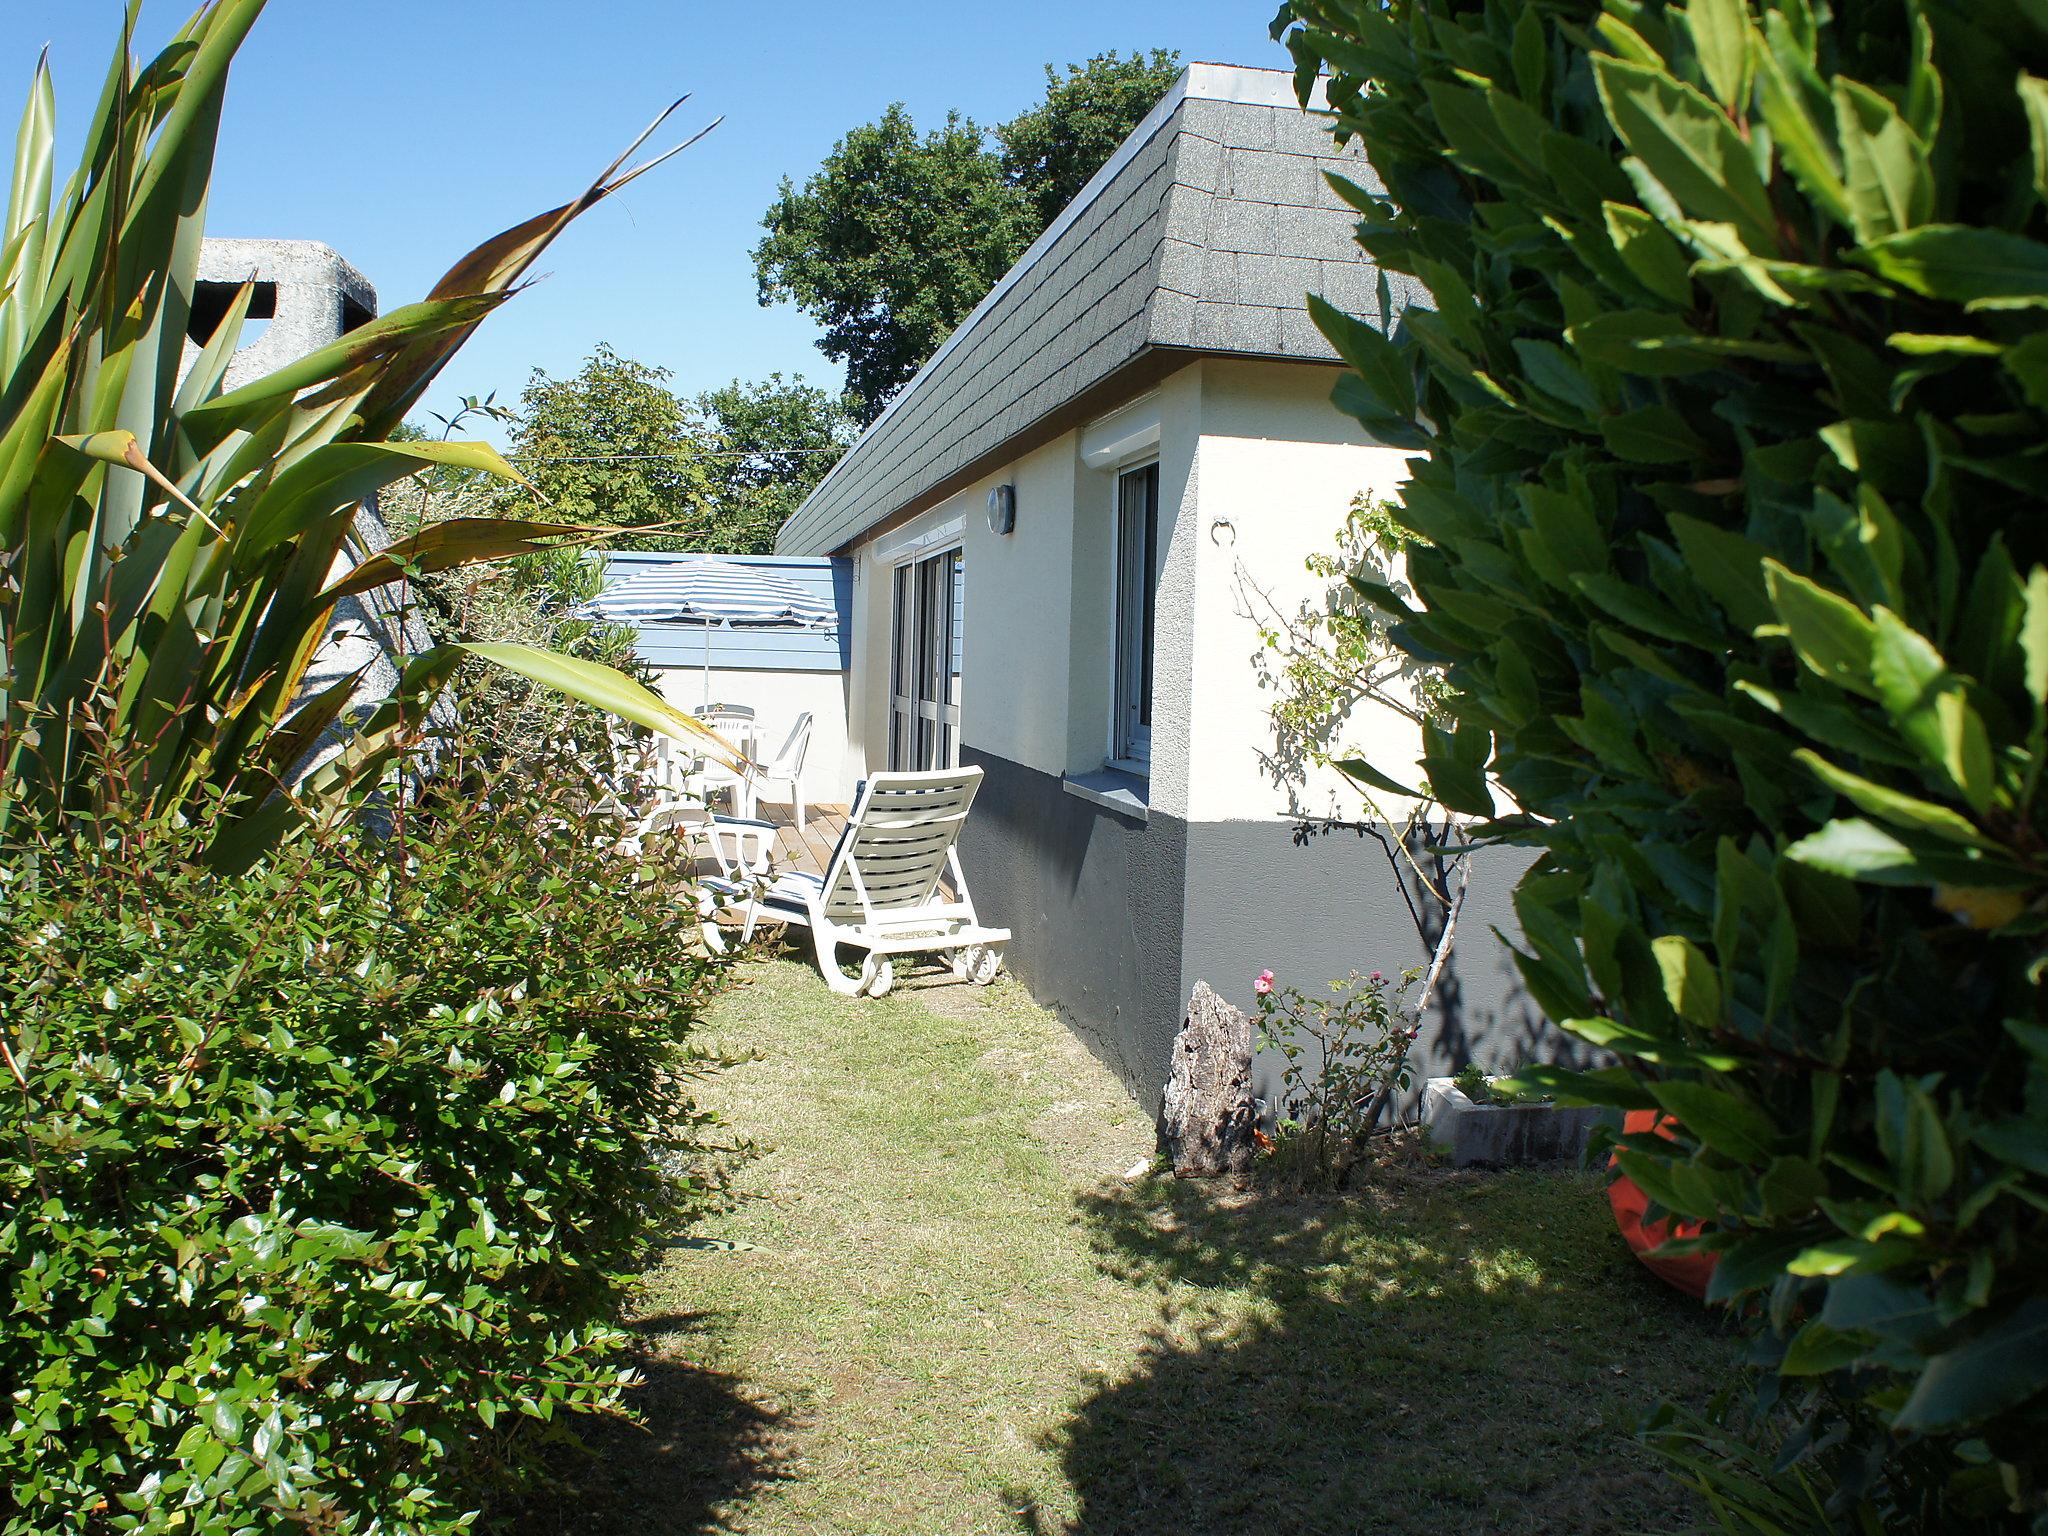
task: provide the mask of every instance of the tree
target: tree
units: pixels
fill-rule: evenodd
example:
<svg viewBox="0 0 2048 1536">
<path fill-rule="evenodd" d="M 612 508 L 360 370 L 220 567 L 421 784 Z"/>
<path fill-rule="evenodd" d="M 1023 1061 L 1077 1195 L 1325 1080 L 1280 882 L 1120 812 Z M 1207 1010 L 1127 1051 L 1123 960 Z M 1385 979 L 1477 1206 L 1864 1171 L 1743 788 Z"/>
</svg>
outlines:
<svg viewBox="0 0 2048 1536">
<path fill-rule="evenodd" d="M 904 107 L 896 103 L 876 122 L 850 131 L 800 192 L 785 177 L 779 198 L 763 220 L 769 234 L 753 252 L 762 304 L 791 299 L 825 325 L 820 350 L 847 365 L 847 390 L 863 423 L 871 419 L 987 291 L 1032 237 L 1030 207 L 984 147 L 983 128 L 953 112 L 942 128 L 919 135 Z"/>
<path fill-rule="evenodd" d="M 901 102 L 888 108 L 879 121 L 850 130 L 800 190 L 787 177 L 762 223 L 769 233 L 753 252 L 761 304 L 792 301 L 825 326 L 819 350 L 846 365 L 848 402 L 862 424 L 871 421 L 1109 156 L 1173 81 L 1178 56 L 1156 50 L 1151 56 L 1103 54 L 1059 78 L 1048 65 L 1046 101 L 993 131 L 1001 153 L 989 149 L 989 132 L 955 111 L 942 128 L 919 134 Z"/>
<path fill-rule="evenodd" d="M 1063 80 L 1049 63 L 1045 68 L 1047 91 L 1043 102 L 996 129 L 1004 174 L 1030 201 L 1040 230 L 1052 222 L 1166 92 L 1179 72 L 1178 54 L 1156 49 L 1148 56 L 1141 51 L 1124 58 L 1114 51 L 1094 57 L 1085 66 L 1069 64 Z"/>
<path fill-rule="evenodd" d="M 1616 1145 L 1619 1168 L 1718 1259 L 1709 1297 L 1733 1305 L 1764 1368 L 1748 1424 L 1662 1423 L 1656 1439 L 1727 1531 L 1950 1533 L 2048 1529 L 2048 806 L 2048 469 L 2048 30 L 2033 10 L 1996 0 L 1698 0 L 1643 4 L 1294 0 L 1281 14 L 1304 88 L 1326 64 L 1336 133 L 1363 142 L 1388 194 L 1348 187 L 1368 254 L 1427 285 L 1434 307 L 1358 320 L 1321 306 L 1322 329 L 1353 369 L 1335 395 L 1382 442 L 1426 451 L 1399 500 L 1415 603 L 1360 573 L 1404 649 L 1443 668 L 1455 730 L 1426 728 L 1422 773 L 1445 804 L 1486 819 L 1495 789 L 1518 809 L 1480 832 L 1542 850 L 1516 892 L 1525 983 L 1549 1017 L 1619 1059 L 1595 1073 L 1529 1068 L 1528 1081 L 1641 1117 Z"/>
<path fill-rule="evenodd" d="M 778 372 L 765 380 L 733 383 L 698 395 L 696 405 L 710 450 L 706 462 L 713 518 L 722 549 L 736 553 L 771 553 L 780 527 L 843 454 L 853 435 L 854 419 L 843 399 L 798 377 L 786 382 Z"/>
<path fill-rule="evenodd" d="M 651 549 L 704 549 L 718 547 L 710 509 L 712 486 L 699 425 L 689 405 L 666 387 L 671 372 L 623 357 L 601 343 L 572 378 L 553 378 L 536 368 L 522 393 L 511 434 L 511 459 L 540 495 L 516 485 L 498 493 L 499 508 L 576 524 L 597 524 L 632 530 L 677 524 L 671 531 L 624 534 L 616 547 Z"/>
</svg>

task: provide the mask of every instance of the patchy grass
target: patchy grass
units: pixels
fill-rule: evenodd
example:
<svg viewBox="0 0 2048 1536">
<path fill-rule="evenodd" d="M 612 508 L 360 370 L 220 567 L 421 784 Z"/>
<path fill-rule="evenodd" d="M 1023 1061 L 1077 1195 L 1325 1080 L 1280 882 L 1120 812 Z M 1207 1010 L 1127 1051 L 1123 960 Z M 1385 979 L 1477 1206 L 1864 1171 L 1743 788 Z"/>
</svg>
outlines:
<svg viewBox="0 0 2048 1536">
<path fill-rule="evenodd" d="M 1721 1330 L 1634 1265 L 1613 1230 L 1596 1180 L 1574 1173 L 1456 1174 L 1391 1160 L 1345 1200 L 1285 1200 L 1123 1175 L 1153 1152 L 1153 1128 L 1102 1067 L 1010 980 L 984 992 L 918 974 L 880 1003 L 836 999 L 799 963 L 765 961 L 711 1016 L 725 1047 L 759 1053 L 706 1095 L 763 1148 L 740 1178 L 746 1199 L 710 1233 L 734 1247 L 675 1249 L 649 1273 L 638 1324 L 647 1345 L 644 1426 L 610 1430 L 570 1499 L 521 1523 L 529 1531 L 844 1533 L 848 1536 L 1085 1532 L 1097 1536 L 1208 1536 L 1212 1533 L 1622 1532 L 1683 1523 L 1683 1503 L 1628 1437 L 1631 1424 L 1663 1394 L 1698 1401 L 1720 1378 L 1735 1350 Z"/>
</svg>

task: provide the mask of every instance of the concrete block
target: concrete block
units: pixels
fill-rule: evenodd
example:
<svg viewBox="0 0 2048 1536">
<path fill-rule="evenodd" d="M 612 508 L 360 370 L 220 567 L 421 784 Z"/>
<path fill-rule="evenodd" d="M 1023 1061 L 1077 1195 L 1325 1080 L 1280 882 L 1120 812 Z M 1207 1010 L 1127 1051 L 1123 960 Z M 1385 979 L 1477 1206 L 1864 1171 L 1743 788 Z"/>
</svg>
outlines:
<svg viewBox="0 0 2048 1536">
<path fill-rule="evenodd" d="M 1196 346 L 1225 348 L 1232 346 L 1232 317 L 1238 307 L 1232 304 L 1203 301 L 1196 308 L 1194 338 Z"/>
<path fill-rule="evenodd" d="M 201 243 L 194 303 L 194 335 L 186 342 L 180 366 L 189 368 L 214 329 L 207 317 L 219 318 L 232 294 L 245 282 L 255 284 L 250 319 L 269 323 L 241 347 L 230 362 L 223 389 L 235 389 L 311 352 L 376 317 L 379 299 L 366 277 L 329 247 L 317 241 L 262 239 L 207 239 Z"/>
<path fill-rule="evenodd" d="M 1335 359 L 1337 355 L 1326 339 L 1313 323 L 1305 309 L 1285 309 L 1280 314 L 1280 345 L 1282 352 L 1291 357 Z"/>
<path fill-rule="evenodd" d="M 1211 115 L 1205 114 L 1205 121 L 1215 123 L 1213 133 L 1226 147 L 1236 149 L 1272 149 L 1275 144 L 1275 120 L 1280 114 L 1277 109 L 1260 106 L 1249 106 L 1232 103 L 1211 103 Z"/>
<path fill-rule="evenodd" d="M 1295 256 L 1329 260 L 1352 259 L 1357 251 L 1355 236 L 1356 217 L 1324 209 L 1290 208 L 1275 209 L 1272 220 L 1278 243 L 1272 247 L 1277 252 Z"/>
<path fill-rule="evenodd" d="M 1212 213 L 1217 201 L 1210 191 L 1177 184 L 1171 188 L 1164 214 L 1159 226 L 1162 234 L 1205 247 L 1214 245 L 1211 237 Z"/>
<path fill-rule="evenodd" d="M 1378 315 L 1378 283 L 1379 269 L 1366 259 L 1350 261 L 1326 261 L 1319 263 L 1316 291 L 1321 297 L 1346 312 L 1369 318 L 1376 324 Z"/>
<path fill-rule="evenodd" d="M 1262 202 L 1278 206 L 1318 206 L 1321 181 L 1317 162 L 1313 157 L 1272 151 L 1230 150 L 1226 158 L 1225 194 L 1242 200 Z"/>
<path fill-rule="evenodd" d="M 1236 302 L 1240 299 L 1239 280 L 1239 256 L 1236 252 L 1211 250 L 1205 253 L 1203 271 L 1197 294 L 1200 298 L 1221 302 Z"/>
<path fill-rule="evenodd" d="M 1451 1077 L 1431 1078 L 1424 1088 L 1422 1118 L 1425 1134 L 1433 1148 L 1448 1155 L 1453 1166 L 1500 1166 L 1576 1160 L 1582 1156 L 1591 1132 L 1602 1112 L 1596 1108 L 1567 1109 L 1553 1104 L 1476 1105 L 1460 1091 Z"/>
<path fill-rule="evenodd" d="M 1291 254 L 1308 254 L 1278 242 L 1282 234 L 1277 225 L 1276 210 L 1268 205 L 1218 199 L 1211 211 L 1209 244 L 1212 248 L 1258 255 L 1271 255 L 1287 249 Z"/>
<path fill-rule="evenodd" d="M 1281 311 L 1277 307 L 1241 304 L 1231 307 L 1227 346 L 1234 350 L 1257 353 L 1278 351 Z"/>
</svg>

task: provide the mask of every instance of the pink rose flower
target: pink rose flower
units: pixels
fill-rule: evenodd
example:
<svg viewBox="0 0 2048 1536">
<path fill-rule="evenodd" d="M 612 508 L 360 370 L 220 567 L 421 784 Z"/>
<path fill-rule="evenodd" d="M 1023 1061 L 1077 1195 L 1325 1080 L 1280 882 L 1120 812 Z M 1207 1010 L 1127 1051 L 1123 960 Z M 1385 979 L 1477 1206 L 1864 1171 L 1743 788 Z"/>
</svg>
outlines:
<svg viewBox="0 0 2048 1536">
<path fill-rule="evenodd" d="M 1261 972 L 1254 982 L 1255 991 L 1258 995 L 1263 996 L 1270 994 L 1273 989 L 1274 973 L 1268 969 Z"/>
</svg>

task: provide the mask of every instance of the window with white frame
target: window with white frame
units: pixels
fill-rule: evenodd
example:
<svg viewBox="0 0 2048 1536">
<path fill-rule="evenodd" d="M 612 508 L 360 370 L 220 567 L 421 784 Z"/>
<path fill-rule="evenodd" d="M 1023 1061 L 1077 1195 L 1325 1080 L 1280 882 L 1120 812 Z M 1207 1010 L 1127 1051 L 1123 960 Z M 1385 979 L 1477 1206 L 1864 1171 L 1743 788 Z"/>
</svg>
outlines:
<svg viewBox="0 0 2048 1536">
<path fill-rule="evenodd" d="M 1144 771 L 1149 767 L 1154 660 L 1155 611 L 1160 555 L 1158 544 L 1158 466 L 1156 462 L 1123 471 L 1117 478 L 1114 714 L 1112 740 L 1113 761 L 1119 766 Z"/>
</svg>

